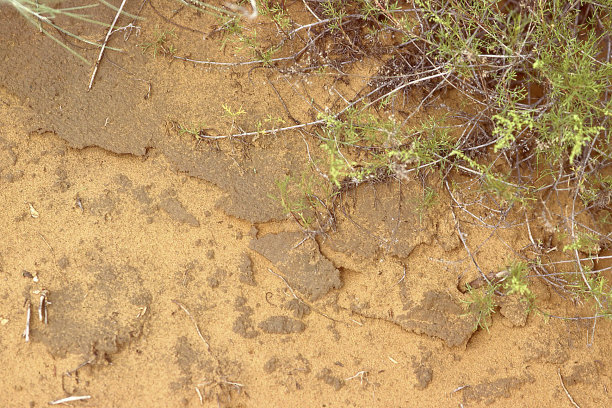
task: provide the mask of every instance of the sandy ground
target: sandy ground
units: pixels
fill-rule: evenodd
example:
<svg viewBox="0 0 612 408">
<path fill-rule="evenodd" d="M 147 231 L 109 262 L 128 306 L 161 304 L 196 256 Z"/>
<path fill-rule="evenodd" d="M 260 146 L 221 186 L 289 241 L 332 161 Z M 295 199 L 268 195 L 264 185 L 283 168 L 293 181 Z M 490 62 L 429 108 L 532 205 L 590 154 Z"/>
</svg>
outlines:
<svg viewBox="0 0 612 408">
<path fill-rule="evenodd" d="M 278 203 L 276 182 L 287 175 L 298 175 L 308 168 L 308 151 L 317 143 L 297 133 L 198 143 L 192 135 L 177 132 L 177 123 L 205 124 L 211 135 L 253 131 L 269 114 L 306 123 L 315 117 L 304 92 L 319 106 L 335 106 L 339 92 L 350 100 L 378 67 L 371 61 L 354 68 L 360 74 L 348 81 L 286 74 L 267 69 L 205 67 L 142 52 L 139 45 L 154 38 L 156 30 L 175 29 L 177 53 L 191 58 L 233 62 L 249 60 L 244 53 L 220 45 L 220 39 L 201 37 L 215 28 L 215 19 L 185 9 L 173 16 L 177 3 L 156 2 L 143 8 L 140 34 L 112 37 L 111 44 L 125 49 L 126 53 L 108 53 L 91 92 L 86 91 L 92 69 L 58 47 L 6 6 L 0 6 L 0 40 L 0 397 L 1 407 L 38 407 L 68 396 L 91 396 L 71 405 L 95 407 L 283 407 L 481 407 L 572 407 L 569 395 L 581 407 L 606 407 L 612 402 L 611 322 L 578 320 L 549 319 L 540 313 L 527 313 L 516 299 L 503 299 L 487 330 L 476 329 L 473 315 L 467 314 L 460 283 L 479 276 L 458 235 L 455 216 L 482 271 L 495 271 L 530 242 L 519 215 L 512 215 L 496 230 L 471 222 L 468 215 L 456 208 L 436 177 L 362 185 L 344 194 L 334 232 L 313 238 L 304 234 Z M 590 314 L 534 278 L 533 287 L 540 308 L 558 316 L 586 316 Z M 418 206 L 425 185 L 440 192 L 437 204 L 423 212 Z M 234 121 L 223 115 L 223 104 L 247 111 Z M 531 225 L 536 238 L 547 239 L 545 223 Z M 32 311 L 28 342 L 23 337 L 28 308 Z M 115 12 L 105 11 L 95 17 L 110 22 Z M 469 197 L 470 180 L 456 177 Z M 254 22 L 263 34 L 271 30 L 270 24 Z M 486 208 L 472 209 L 486 220 Z M 93 60 L 96 50 L 80 50 Z M 171 20 L 192 31 L 172 25 L 163 16 Z"/>
</svg>

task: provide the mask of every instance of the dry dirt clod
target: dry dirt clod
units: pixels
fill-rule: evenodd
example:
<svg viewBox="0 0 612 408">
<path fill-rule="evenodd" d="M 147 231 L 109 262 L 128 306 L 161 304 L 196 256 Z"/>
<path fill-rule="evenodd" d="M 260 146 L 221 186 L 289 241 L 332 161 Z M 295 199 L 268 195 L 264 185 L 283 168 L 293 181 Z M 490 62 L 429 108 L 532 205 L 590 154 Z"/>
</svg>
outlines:
<svg viewBox="0 0 612 408">
<path fill-rule="evenodd" d="M 260 238 L 253 239 L 250 244 L 250 248 L 258 252 L 275 264 L 286 277 L 289 285 L 308 296 L 311 301 L 316 301 L 333 289 L 341 288 L 342 284 L 340 277 L 340 273 L 328 259 L 321 254 L 317 244 L 310 239 L 304 240 L 303 233 L 286 232 L 277 234 L 269 234 Z M 295 246 L 301 241 L 301 245 Z"/>
<path fill-rule="evenodd" d="M 265 333 L 274 334 L 286 334 L 299 333 L 304 331 L 306 327 L 304 323 L 298 320 L 294 319 L 284 316 L 272 316 L 259 323 L 258 327 Z"/>
</svg>

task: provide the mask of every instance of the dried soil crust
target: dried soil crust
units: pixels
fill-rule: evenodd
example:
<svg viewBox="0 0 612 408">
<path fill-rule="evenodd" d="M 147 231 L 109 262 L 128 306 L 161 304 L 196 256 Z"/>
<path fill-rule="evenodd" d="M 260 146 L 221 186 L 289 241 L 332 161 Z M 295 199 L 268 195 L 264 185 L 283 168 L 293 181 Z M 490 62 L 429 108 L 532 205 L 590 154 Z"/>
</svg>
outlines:
<svg viewBox="0 0 612 408">
<path fill-rule="evenodd" d="M 363 185 L 344 195 L 345 199 L 338 214 L 337 230 L 330 234 L 329 244 L 331 249 L 367 259 L 371 259 L 381 253 L 401 259 L 408 258 L 416 246 L 423 245 L 432 245 L 435 241 L 444 251 L 452 251 L 458 247 L 459 241 L 452 226 L 451 212 L 442 208 L 435 212 L 425 206 L 423 190 L 416 181 L 406 180 L 402 182 L 389 182 L 372 185 Z"/>
<path fill-rule="evenodd" d="M 258 252 L 272 262 L 286 277 L 289 285 L 305 294 L 312 301 L 316 301 L 333 289 L 337 289 L 341 287 L 340 273 L 328 259 L 321 255 L 317 242 L 312 239 L 305 239 L 304 234 L 297 232 L 287 233 L 270 234 L 252 241 L 249 247 Z"/>
<path fill-rule="evenodd" d="M 286 140 L 276 140 L 264 148 L 253 148 L 243 154 L 233 155 L 227 152 L 209 148 L 205 150 L 194 149 L 194 143 L 188 138 L 167 133 L 163 141 L 157 145 L 176 170 L 210 182 L 222 188 L 225 194 L 217 200 L 217 206 L 229 215 L 244 219 L 253 223 L 260 223 L 284 220 L 286 216 L 280 202 L 271 197 L 278 195 L 276 183 L 290 173 L 299 174 L 305 165 L 301 151 L 288 149 Z"/>
<path fill-rule="evenodd" d="M 336 232 L 314 240 L 297 231 L 276 199 L 276 181 L 287 175 L 299 176 L 308 168 L 306 146 L 300 135 L 286 134 L 249 139 L 248 147 L 239 140 L 197 144 L 190 135 L 177 133 L 174 123 L 195 123 L 203 119 L 214 132 L 227 133 L 229 126 L 219 106 L 234 101 L 249 112 L 233 125 L 249 131 L 270 112 L 285 115 L 285 107 L 268 83 L 273 82 L 294 116 L 305 122 L 312 119 L 309 105 L 285 81 L 263 70 L 208 70 L 141 53 L 135 33 L 127 43 L 114 38 L 127 52 L 107 54 L 92 92 L 85 92 L 90 72 L 3 5 L 0 9 L 0 34 L 0 187 L 0 363 L 10 375 L 0 377 L 0 406 L 39 406 L 68 395 L 91 395 L 91 404 L 122 407 L 202 406 L 196 385 L 206 406 L 467 406 L 560 406 L 568 403 L 556 370 L 580 406 L 606 406 L 607 390 L 612 387 L 612 368 L 607 358 L 612 339 L 609 322 L 598 322 L 595 343 L 587 348 L 583 337 L 592 325 L 526 315 L 519 305 L 507 302 L 493 318 L 490 332 L 475 330 L 473 318 L 465 314 L 457 277 L 477 273 L 459 243 L 448 200 L 438 185 L 439 203 L 431 208 L 422 208 L 423 189 L 416 181 L 361 186 L 344 194 Z M 463 230 L 483 269 L 491 271 L 528 241 L 520 231 L 498 231 L 494 241 L 489 230 L 463 222 Z M 215 40 L 202 41 L 202 34 L 178 29 L 177 49 L 227 61 Z M 174 15 L 175 4 L 154 4 L 161 14 L 202 31 L 210 31 L 214 21 L 185 9 Z M 150 33 L 168 23 L 145 6 L 142 33 Z M 334 87 L 350 99 L 364 84 L 358 76 Z M 561 316 L 571 314 L 573 308 L 550 292 L 548 306 Z M 48 325 L 38 320 L 38 300 L 43 289 L 48 291 Z M 31 341 L 24 343 L 25 298 L 32 302 Z M 333 106 L 333 93 L 321 91 L 310 95 L 318 106 Z M 110 22 L 115 11 L 103 9 L 95 18 Z M 88 32 L 86 26 L 68 27 L 77 32 Z M 255 236 L 253 223 L 267 232 Z M 377 66 L 361 67 L 362 72 L 376 71 Z M 40 214 L 33 219 L 29 204 Z M 95 50 L 82 51 L 91 58 Z"/>
<path fill-rule="evenodd" d="M 207 148 L 203 150 L 194 149 L 193 136 L 179 136 L 176 131 L 161 132 L 170 122 L 187 116 L 190 120 L 204 113 L 207 117 L 207 124 L 217 129 L 224 128 L 221 106 L 236 98 L 237 88 L 243 86 L 225 72 L 204 72 L 183 65 L 179 70 L 187 81 L 176 81 L 176 74 L 168 76 L 168 63 L 144 55 L 134 42 L 126 43 L 127 52 L 109 57 L 113 64 L 130 69 L 117 69 L 118 76 L 100 74 L 91 92 L 80 84 L 90 76 L 90 67 L 77 64 L 70 55 L 45 46 L 46 41 L 25 22 L 5 10 L 24 30 L 7 27 L 0 28 L 0 36 L 11 40 L 5 43 L 5 66 L 20 66 L 17 72 L 0 71 L 0 82 L 12 94 L 17 96 L 32 108 L 32 119 L 28 121 L 30 130 L 51 131 L 58 134 L 74 148 L 98 146 L 116 154 L 144 155 L 151 149 L 157 149 L 167 157 L 176 169 L 220 186 L 228 196 L 220 199 L 220 205 L 228 214 L 256 222 L 265 222 L 284 219 L 285 215 L 278 201 L 269 197 L 277 193 L 275 182 L 291 172 L 299 175 L 305 165 L 305 155 L 301 150 L 270 147 L 238 152 Z M 251 128 L 253 124 L 268 117 L 269 112 L 279 112 L 282 106 L 273 106 L 271 101 L 277 101 L 269 88 L 263 88 L 267 96 L 245 92 L 239 99 L 249 101 L 249 118 L 240 118 L 240 125 Z M 25 66 L 20 49 L 30 47 L 31 56 Z M 70 75 L 58 75 L 67 66 L 72 67 Z M 255 79 L 262 81 L 266 77 L 261 73 L 255 73 Z M 236 75 L 243 78 L 247 72 L 241 72 Z M 194 94 L 193 90 L 203 90 L 202 94 Z M 287 141 L 277 140 L 282 146 Z"/>
</svg>

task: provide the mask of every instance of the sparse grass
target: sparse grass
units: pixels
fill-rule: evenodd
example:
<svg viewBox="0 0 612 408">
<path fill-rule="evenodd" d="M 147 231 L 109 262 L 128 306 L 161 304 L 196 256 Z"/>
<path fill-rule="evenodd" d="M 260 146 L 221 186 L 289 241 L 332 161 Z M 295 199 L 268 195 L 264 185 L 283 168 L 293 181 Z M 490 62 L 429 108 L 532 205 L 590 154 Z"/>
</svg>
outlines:
<svg viewBox="0 0 612 408">
<path fill-rule="evenodd" d="M 596 305 L 597 313 L 600 317 L 604 317 L 612 319 L 612 284 L 604 276 L 593 273 L 588 267 L 585 271 L 586 280 L 579 280 L 574 284 L 570 286 L 572 289 L 574 295 L 581 300 Z"/>
<path fill-rule="evenodd" d="M 288 30 L 292 24 L 292 20 L 285 10 L 283 6 L 278 1 L 270 0 L 258 0 L 257 3 L 259 12 L 262 16 L 266 16 L 273 20 L 277 24 L 278 28 L 284 31 Z"/>
<path fill-rule="evenodd" d="M 102 0 L 79 6 L 71 7 L 60 7 L 60 0 L 0 0 L 0 4 L 5 3 L 12 7 L 43 34 L 82 61 L 88 63 L 87 59 L 67 44 L 64 40 L 53 34 L 55 32 L 73 39 L 80 42 L 97 47 L 101 47 L 101 44 L 91 41 L 84 37 L 73 33 L 62 26 L 55 23 L 54 20 L 60 16 L 108 28 L 110 23 L 102 22 L 90 17 L 86 12 L 102 5 L 112 8 L 115 7 Z M 118 49 L 106 46 L 107 49 L 118 51 Z M 128 13 L 122 12 L 124 14 L 136 18 Z"/>
<path fill-rule="evenodd" d="M 171 56 L 176 54 L 177 50 L 176 46 L 172 42 L 172 40 L 177 38 L 177 36 L 174 29 L 164 30 L 159 30 L 159 29 L 155 31 L 152 41 L 144 42 L 139 45 L 142 49 L 142 53 L 152 52 L 153 57 L 156 58 L 159 53 L 165 56 Z"/>
<path fill-rule="evenodd" d="M 221 16 L 221 25 L 224 36 L 221 42 L 221 48 L 224 49 L 230 46 L 237 52 L 248 51 L 251 57 L 257 59 L 265 66 L 270 66 L 275 53 L 280 49 L 280 46 L 271 46 L 266 48 L 260 44 L 256 27 L 250 30 L 244 29 L 241 17 L 229 17 Z M 268 15 L 272 15 L 270 12 Z"/>
<path fill-rule="evenodd" d="M 196 0 L 176 0 L 180 3 L 196 10 L 199 12 L 215 16 L 225 16 L 236 17 L 240 15 L 226 8 L 220 7 L 204 1 Z"/>
<path fill-rule="evenodd" d="M 203 124 L 199 125 L 195 125 L 177 124 L 178 131 L 180 135 L 183 135 L 188 134 L 197 137 L 205 126 Z"/>
<path fill-rule="evenodd" d="M 366 87 L 349 99 L 341 95 L 335 105 L 322 107 L 311 101 L 313 120 L 304 130 L 319 154 L 309 158 L 316 182 L 303 182 L 306 177 L 278 180 L 278 198 L 285 209 L 305 230 L 333 227 L 333 204 L 338 195 L 363 183 L 436 175 L 454 186 L 448 189 L 454 208 L 489 228 L 498 229 L 512 212 L 525 219 L 524 227 L 528 229 L 536 207 L 540 206 L 554 228 L 565 236 L 556 253 L 574 263 L 573 279 L 564 279 L 555 262 L 540 263 L 544 250 L 541 237 L 530 237 L 532 245 L 522 250 L 523 261 L 510 264 L 506 280 L 471 302 L 479 312 L 478 322 L 484 322 L 492 307 L 490 298 L 496 289 L 531 299 L 527 272 L 534 268 L 539 278 L 559 289 L 584 298 L 592 295 L 599 311 L 604 310 L 610 283 L 599 281 L 598 272 L 583 269 L 582 260 L 596 255 L 604 245 L 612 244 L 607 228 L 612 222 L 610 210 L 612 182 L 606 170 L 612 163 L 610 132 L 612 73 L 610 37 L 612 2 L 577 2 L 554 0 L 545 2 L 436 0 L 399 2 L 366 0 L 352 2 L 304 0 L 304 12 L 312 17 L 310 24 L 294 20 L 282 1 L 258 0 L 257 9 L 277 29 L 278 43 L 263 47 L 255 29 L 246 27 L 238 17 L 224 17 L 222 46 L 250 50 L 251 63 L 301 79 L 311 74 L 341 82 L 352 78 L 351 66 L 366 59 L 384 61 L 376 74 L 370 77 Z M 257 135 L 277 135 L 282 123 L 257 122 Z M 420 217 L 435 201 L 435 192 L 425 189 Z M 470 177 L 466 188 L 477 195 L 467 198 L 455 180 L 458 175 Z M 229 139 L 252 134 L 236 128 L 233 117 Z M 557 214 L 551 208 L 566 208 L 571 203 L 569 213 Z M 441 98 L 446 96 L 454 105 L 441 105 Z M 583 225 L 589 213 L 593 221 Z"/>
<path fill-rule="evenodd" d="M 528 283 L 528 276 L 529 270 L 526 263 L 519 261 L 512 261 L 507 268 L 508 274 L 504 281 L 503 286 L 508 295 L 517 294 L 523 298 L 530 299 L 532 298 L 532 293 Z"/>
<path fill-rule="evenodd" d="M 318 191 L 326 188 L 326 185 L 319 183 L 308 174 L 303 174 L 299 179 L 288 175 L 284 179 L 276 181 L 279 195 L 270 197 L 280 201 L 283 208 L 301 227 L 308 234 L 317 234 L 328 229 L 330 225 L 330 219 L 329 203 L 321 199 L 320 196 L 327 198 L 333 195 L 328 191 Z"/>
<path fill-rule="evenodd" d="M 175 123 L 174 125 L 178 131 L 179 135 L 185 135 L 187 134 L 192 136 L 196 142 L 195 146 L 198 147 L 202 141 L 206 141 L 205 136 L 210 129 L 206 127 L 205 123 L 200 123 L 196 125 L 193 124 L 189 125 L 179 123 Z"/>
<path fill-rule="evenodd" d="M 477 108 L 477 113 L 463 116 L 463 133 L 449 132 L 444 120 L 439 118 L 409 128 L 407 118 L 392 133 L 374 126 L 381 136 L 366 144 L 365 124 L 354 125 L 354 114 L 348 109 L 339 114 L 327 113 L 324 150 L 330 155 L 329 179 L 337 185 L 355 177 L 354 170 L 386 165 L 378 159 L 383 151 L 393 160 L 385 166 L 390 177 L 401 178 L 409 173 L 438 168 L 447 176 L 457 171 L 479 179 L 482 196 L 504 215 L 518 204 L 527 208 L 538 202 L 546 206 L 550 191 L 565 191 L 601 212 L 601 225 L 609 221 L 610 185 L 601 171 L 612 164 L 609 124 L 611 113 L 610 91 L 612 83 L 612 65 L 610 59 L 610 3 L 575 3 L 563 1 L 542 2 L 525 5 L 489 1 L 457 2 L 415 1 L 416 14 L 398 11 L 397 6 L 380 9 L 381 2 L 364 2 L 370 13 L 378 12 L 378 26 L 371 27 L 373 35 L 389 30 L 403 35 L 403 48 L 391 47 L 390 58 L 377 77 L 371 79 L 372 90 L 362 98 L 370 108 L 377 101 L 379 108 L 396 114 L 395 107 L 405 107 L 403 96 L 420 87 L 427 96 L 420 106 L 427 106 L 442 89 L 454 89 Z M 593 275 L 580 266 L 580 252 L 592 256 L 599 252 L 601 239 L 611 244 L 611 238 L 602 231 L 585 232 L 577 225 L 578 209 L 574 204 L 571 216 L 559 227 L 568 233 L 570 242 L 562 249 L 576 252 L 576 269 L 585 290 L 577 292 L 568 281 L 563 287 L 584 297 L 588 290 L 602 309 L 604 293 L 600 281 L 591 282 Z M 518 263 L 509 267 L 510 275 L 504 285 L 506 291 L 528 297 L 532 295 L 526 284 L 526 265 Z M 328 2 L 323 8 L 324 15 L 333 20 L 329 35 L 339 31 L 354 9 L 339 10 L 340 4 Z M 479 310 L 489 310 L 488 295 L 473 300 Z M 432 72 L 445 73 L 444 78 L 428 79 Z M 364 46 L 361 50 L 364 54 L 375 55 Z"/>
<path fill-rule="evenodd" d="M 489 285 L 483 290 L 479 290 L 473 289 L 468 285 L 467 291 L 468 295 L 468 299 L 462 301 L 467 305 L 467 314 L 474 316 L 475 328 L 481 328 L 489 331 L 489 327 L 491 323 L 491 317 L 497 308 L 497 304 L 495 300 L 496 285 Z"/>
<path fill-rule="evenodd" d="M 470 284 L 466 284 L 466 290 L 467 294 L 466 299 L 461 300 L 466 304 L 466 314 L 473 316 L 476 328 L 482 328 L 488 331 L 491 321 L 491 316 L 497 309 L 501 297 L 514 295 L 519 297 L 521 302 L 526 302 L 531 307 L 534 301 L 534 296 L 529 284 L 529 266 L 524 262 L 515 260 L 511 260 L 506 267 L 496 274 L 492 274 L 484 281 L 482 286 L 477 289 L 470 286 Z"/>
<path fill-rule="evenodd" d="M 562 251 L 567 251 L 576 250 L 585 253 L 590 256 L 595 255 L 601 251 L 599 244 L 599 239 L 595 234 L 583 232 L 584 233 L 578 233 L 575 238 L 571 243 L 564 246 Z"/>
<path fill-rule="evenodd" d="M 419 224 L 422 224 L 425 213 L 430 209 L 437 204 L 438 200 L 438 194 L 433 188 L 429 187 L 425 187 L 420 201 L 416 204 L 416 210 L 419 216 Z"/>
<path fill-rule="evenodd" d="M 238 118 L 247 112 L 241 107 L 234 109 L 228 104 L 223 104 L 222 106 L 223 112 L 223 116 L 231 120 L 230 128 L 229 132 L 231 133 L 238 129 L 237 122 L 236 122 Z"/>
</svg>

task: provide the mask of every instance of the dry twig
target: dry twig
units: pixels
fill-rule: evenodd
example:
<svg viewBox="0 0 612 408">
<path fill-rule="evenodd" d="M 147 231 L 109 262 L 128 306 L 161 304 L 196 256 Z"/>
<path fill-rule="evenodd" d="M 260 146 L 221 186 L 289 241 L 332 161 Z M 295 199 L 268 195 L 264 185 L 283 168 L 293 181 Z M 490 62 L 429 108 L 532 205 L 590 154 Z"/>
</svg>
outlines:
<svg viewBox="0 0 612 408">
<path fill-rule="evenodd" d="M 203 336 L 195 319 L 186 307 L 179 302 L 175 300 L 171 300 L 180 307 L 188 316 L 193 323 L 199 336 L 205 344 L 209 353 L 211 352 L 211 349 L 209 344 L 205 338 Z"/>
<path fill-rule="evenodd" d="M 39 291 L 39 296 L 40 296 L 38 312 L 39 316 L 39 321 L 43 322 L 45 325 L 48 324 L 48 320 L 47 303 L 48 305 L 47 297 L 49 292 L 45 289 L 43 289 Z"/>
<path fill-rule="evenodd" d="M 472 252 L 469 248 L 465 240 L 465 236 L 460 227 L 459 221 L 453 209 L 451 207 L 451 213 L 455 222 L 455 226 L 457 230 L 459 238 L 463 245 L 470 258 L 477 269 L 480 273 L 482 278 L 488 283 L 491 283 L 487 277 L 481 269 Z M 453 196 L 449 186 L 447 181 L 445 181 L 445 185 L 450 196 Z"/>
<path fill-rule="evenodd" d="M 63 404 L 76 401 L 86 400 L 91 398 L 91 396 L 89 395 L 86 395 L 82 396 L 72 396 L 53 401 L 49 402 L 49 405 L 56 405 Z"/>
<path fill-rule="evenodd" d="M 560 372 L 560 369 L 557 370 L 560 381 L 562 387 L 566 395 L 572 404 L 575 408 L 580 408 L 580 407 L 574 400 L 568 391 L 564 384 L 562 376 Z"/>
<path fill-rule="evenodd" d="M 110 36 L 117 21 L 121 13 L 126 2 L 126 0 L 122 0 L 122 2 L 112 23 L 106 36 L 102 46 L 97 60 L 94 66 L 94 69 L 90 81 L 88 88 L 88 91 L 91 90 L 98 68 L 103 54 Z"/>
<path fill-rule="evenodd" d="M 25 338 L 25 342 L 29 342 L 30 338 L 29 336 L 30 332 L 31 311 L 31 302 L 28 298 L 25 303 L 26 311 L 26 325 L 25 329 L 23 333 L 23 337 Z"/>
</svg>

